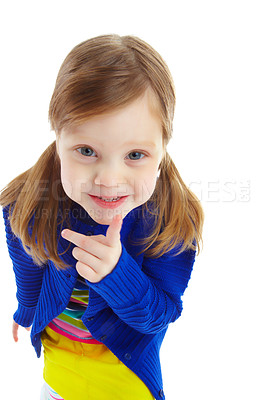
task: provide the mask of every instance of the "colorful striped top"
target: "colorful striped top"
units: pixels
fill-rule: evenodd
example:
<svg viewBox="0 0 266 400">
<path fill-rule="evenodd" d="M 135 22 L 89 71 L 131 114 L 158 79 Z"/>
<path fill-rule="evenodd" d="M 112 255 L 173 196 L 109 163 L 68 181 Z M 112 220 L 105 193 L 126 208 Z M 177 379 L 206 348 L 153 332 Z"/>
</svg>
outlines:
<svg viewBox="0 0 266 400">
<path fill-rule="evenodd" d="M 61 314 L 50 322 L 48 326 L 53 330 L 58 333 L 72 340 L 92 344 L 102 344 L 102 343 L 93 338 L 91 334 L 82 321 L 82 317 L 88 305 L 89 295 L 89 289 L 84 280 L 81 276 L 78 276 L 75 287 L 73 291 L 67 307 Z"/>
</svg>

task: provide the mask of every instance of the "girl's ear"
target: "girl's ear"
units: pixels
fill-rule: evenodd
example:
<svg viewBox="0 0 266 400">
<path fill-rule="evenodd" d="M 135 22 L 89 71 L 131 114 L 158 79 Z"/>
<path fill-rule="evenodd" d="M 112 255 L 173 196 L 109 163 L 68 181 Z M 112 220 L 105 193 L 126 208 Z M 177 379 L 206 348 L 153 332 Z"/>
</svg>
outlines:
<svg viewBox="0 0 266 400">
<path fill-rule="evenodd" d="M 55 140 L 56 144 L 56 151 L 57 155 L 59 158 L 60 159 L 59 144 L 60 137 L 57 135 L 56 138 L 56 142 Z"/>
<path fill-rule="evenodd" d="M 162 157 L 160 163 L 158 167 L 158 175 L 156 176 L 159 176 L 161 169 L 165 161 L 166 156 L 167 152 L 167 151 L 164 147 Z"/>
</svg>

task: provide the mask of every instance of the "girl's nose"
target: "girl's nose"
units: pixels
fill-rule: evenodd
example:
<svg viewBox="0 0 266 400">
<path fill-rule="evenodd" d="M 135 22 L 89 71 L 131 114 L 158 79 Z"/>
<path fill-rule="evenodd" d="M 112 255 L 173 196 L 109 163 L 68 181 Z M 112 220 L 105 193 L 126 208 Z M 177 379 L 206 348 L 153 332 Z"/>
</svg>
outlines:
<svg viewBox="0 0 266 400">
<path fill-rule="evenodd" d="M 121 185 L 125 184 L 125 178 L 124 180 L 121 173 L 121 169 L 118 166 L 104 165 L 96 171 L 94 181 L 95 185 L 104 186 L 113 188 L 118 187 Z"/>
</svg>

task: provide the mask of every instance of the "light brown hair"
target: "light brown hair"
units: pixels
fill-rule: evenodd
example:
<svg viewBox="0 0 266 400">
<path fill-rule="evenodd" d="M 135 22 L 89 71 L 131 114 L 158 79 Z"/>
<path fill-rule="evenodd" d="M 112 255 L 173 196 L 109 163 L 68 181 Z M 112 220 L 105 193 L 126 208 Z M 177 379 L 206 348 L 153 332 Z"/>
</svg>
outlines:
<svg viewBox="0 0 266 400">
<path fill-rule="evenodd" d="M 175 102 L 175 89 L 169 69 L 160 55 L 147 43 L 135 36 L 121 36 L 113 34 L 99 36 L 80 43 L 66 57 L 59 71 L 49 109 L 49 119 L 53 130 L 58 136 L 63 128 L 83 123 L 93 116 L 106 113 L 124 106 L 141 96 L 148 88 L 154 95 L 154 107 L 159 115 L 162 125 L 164 149 L 172 137 Z M 59 223 L 63 224 L 67 213 L 61 212 L 62 219 L 58 218 L 59 210 L 68 210 L 73 202 L 65 195 L 60 179 L 60 162 L 57 155 L 55 141 L 45 151 L 34 166 L 10 182 L 0 195 L 0 203 L 3 207 L 9 205 L 12 210 L 10 217 L 11 226 L 14 234 L 21 238 L 24 247 L 31 255 L 36 263 L 40 265 L 50 259 L 59 267 L 66 267 L 58 255 L 57 244 L 57 228 Z M 160 174 L 154 192 L 149 200 L 142 207 L 144 216 L 144 210 L 154 215 L 154 224 L 151 234 L 143 240 L 145 256 L 156 258 L 180 244 L 177 254 L 187 249 L 200 250 L 204 214 L 199 200 L 184 183 L 170 155 L 166 151 L 160 166 Z M 36 221 L 35 215 L 41 215 L 41 219 Z"/>
</svg>

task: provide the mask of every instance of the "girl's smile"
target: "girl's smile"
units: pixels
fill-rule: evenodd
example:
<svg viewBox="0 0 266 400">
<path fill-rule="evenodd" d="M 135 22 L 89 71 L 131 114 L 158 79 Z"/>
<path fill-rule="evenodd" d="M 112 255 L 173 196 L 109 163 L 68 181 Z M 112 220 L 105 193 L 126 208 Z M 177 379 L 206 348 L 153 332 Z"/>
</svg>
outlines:
<svg viewBox="0 0 266 400">
<path fill-rule="evenodd" d="M 161 122 L 151 105 L 152 92 L 148 89 L 141 97 L 121 109 L 105 114 L 96 116 L 89 119 L 83 124 L 63 130 L 57 136 L 57 149 L 61 163 L 61 178 L 63 187 L 68 197 L 81 205 L 96 222 L 109 225 L 115 214 L 120 213 L 123 218 L 133 209 L 145 203 L 151 196 L 155 188 L 159 165 L 163 156 L 163 143 Z"/>
<path fill-rule="evenodd" d="M 103 208 L 113 209 L 118 207 L 119 206 L 124 203 L 124 202 L 128 196 L 116 197 L 108 197 L 110 198 L 105 197 L 101 197 L 89 195 L 96 204 Z"/>
</svg>

